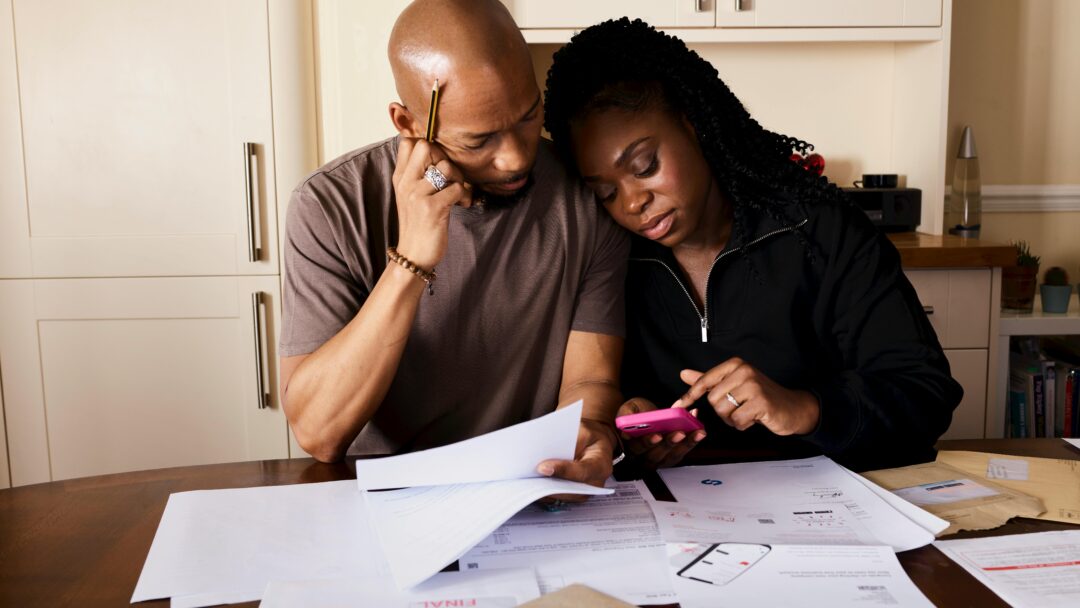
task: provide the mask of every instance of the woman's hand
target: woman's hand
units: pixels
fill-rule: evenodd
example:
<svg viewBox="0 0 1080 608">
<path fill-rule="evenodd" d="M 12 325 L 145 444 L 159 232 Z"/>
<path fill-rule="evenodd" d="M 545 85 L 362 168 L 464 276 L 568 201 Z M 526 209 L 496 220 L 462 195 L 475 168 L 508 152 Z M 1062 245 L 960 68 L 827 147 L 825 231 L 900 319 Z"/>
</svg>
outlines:
<svg viewBox="0 0 1080 608">
<path fill-rule="evenodd" d="M 816 397 L 807 391 L 791 390 L 779 385 L 749 364 L 737 357 L 728 360 L 703 373 L 695 370 L 682 370 L 680 378 L 691 387 L 672 407 L 688 407 L 704 396 L 722 420 L 729 425 L 741 431 L 757 423 L 763 425 L 776 435 L 808 434 L 816 428 L 820 417 L 820 405 Z"/>
<path fill-rule="evenodd" d="M 622 433 L 623 445 L 628 456 L 632 456 L 646 468 L 656 468 L 673 466 L 681 461 L 689 451 L 705 438 L 706 433 L 703 429 L 689 434 L 677 431 L 663 435 L 658 433 L 634 437 Z M 618 412 L 619 416 L 639 413 L 658 409 L 652 402 L 643 398 L 633 398 L 623 403 Z"/>
</svg>

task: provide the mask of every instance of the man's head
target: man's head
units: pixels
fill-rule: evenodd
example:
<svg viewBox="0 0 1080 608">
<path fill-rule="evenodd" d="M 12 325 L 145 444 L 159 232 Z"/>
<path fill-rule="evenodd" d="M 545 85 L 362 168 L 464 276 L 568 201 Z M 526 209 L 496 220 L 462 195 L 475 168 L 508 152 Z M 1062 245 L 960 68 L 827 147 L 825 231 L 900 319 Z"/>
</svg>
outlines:
<svg viewBox="0 0 1080 608">
<path fill-rule="evenodd" d="M 543 113 L 528 48 L 508 11 L 498 0 L 416 0 L 401 13 L 391 34 L 388 53 L 401 103 L 390 104 L 390 116 L 398 132 L 409 137 L 424 137 L 432 85 L 437 78 L 440 84 L 439 108 L 436 114 L 435 139 L 474 186 L 496 196 L 509 196 L 523 188 L 536 157 Z"/>
</svg>

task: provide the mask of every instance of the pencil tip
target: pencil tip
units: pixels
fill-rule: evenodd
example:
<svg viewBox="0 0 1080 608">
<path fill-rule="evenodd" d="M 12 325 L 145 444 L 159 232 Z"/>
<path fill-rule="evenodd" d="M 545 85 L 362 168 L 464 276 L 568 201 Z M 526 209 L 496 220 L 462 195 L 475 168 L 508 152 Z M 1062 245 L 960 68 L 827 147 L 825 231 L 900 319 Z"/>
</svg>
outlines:
<svg viewBox="0 0 1080 608">
<path fill-rule="evenodd" d="M 433 91 L 437 91 L 439 88 L 439 79 L 435 79 L 435 81 L 433 85 Z"/>
</svg>

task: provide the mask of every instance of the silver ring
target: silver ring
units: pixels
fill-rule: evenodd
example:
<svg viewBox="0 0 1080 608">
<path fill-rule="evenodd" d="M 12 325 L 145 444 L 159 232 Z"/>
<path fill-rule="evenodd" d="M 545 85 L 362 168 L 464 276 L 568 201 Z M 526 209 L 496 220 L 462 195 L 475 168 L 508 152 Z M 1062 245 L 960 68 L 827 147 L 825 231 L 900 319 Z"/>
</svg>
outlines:
<svg viewBox="0 0 1080 608">
<path fill-rule="evenodd" d="M 445 175 L 433 165 L 429 165 L 426 169 L 423 176 L 438 192 L 442 190 L 447 186 L 448 181 Z"/>
<path fill-rule="evenodd" d="M 740 407 L 741 405 L 729 391 L 726 395 L 726 400 L 730 403 L 736 408 Z"/>
</svg>

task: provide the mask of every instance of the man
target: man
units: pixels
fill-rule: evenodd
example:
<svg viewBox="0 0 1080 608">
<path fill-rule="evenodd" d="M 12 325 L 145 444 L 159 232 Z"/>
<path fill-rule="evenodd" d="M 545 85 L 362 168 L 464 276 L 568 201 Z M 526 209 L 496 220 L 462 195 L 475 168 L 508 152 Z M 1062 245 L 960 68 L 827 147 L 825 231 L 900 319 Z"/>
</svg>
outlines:
<svg viewBox="0 0 1080 608">
<path fill-rule="evenodd" d="M 300 445 L 320 461 L 335 461 L 349 454 L 386 454 L 423 449 L 457 441 L 531 419 L 583 398 L 585 404 L 575 460 L 537 463 L 540 473 L 601 485 L 611 472 L 611 458 L 618 441 L 612 422 L 620 402 L 618 367 L 621 359 L 626 238 L 597 206 L 590 191 L 569 177 L 540 137 L 543 109 L 528 50 L 507 9 L 495 0 L 417 0 L 399 16 L 391 36 L 389 54 L 401 103 L 390 103 L 390 117 L 400 136 L 350 153 L 317 170 L 294 191 L 287 217 L 281 379 L 285 411 Z M 432 85 L 438 79 L 440 94 L 432 144 L 425 140 Z"/>
</svg>

